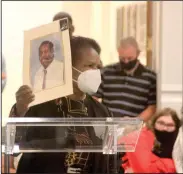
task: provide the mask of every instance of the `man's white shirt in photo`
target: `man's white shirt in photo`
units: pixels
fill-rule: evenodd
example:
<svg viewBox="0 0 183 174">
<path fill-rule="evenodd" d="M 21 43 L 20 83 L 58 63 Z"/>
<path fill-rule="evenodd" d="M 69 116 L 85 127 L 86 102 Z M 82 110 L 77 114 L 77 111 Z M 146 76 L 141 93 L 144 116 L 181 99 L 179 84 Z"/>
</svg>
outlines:
<svg viewBox="0 0 183 174">
<path fill-rule="evenodd" d="M 42 66 L 39 68 L 35 75 L 33 86 L 33 90 L 36 91 L 44 90 L 45 89 L 52 88 L 61 85 L 65 84 L 64 83 L 64 66 L 63 62 L 59 61 L 54 59 L 51 63 L 45 70 L 43 66 Z"/>
</svg>

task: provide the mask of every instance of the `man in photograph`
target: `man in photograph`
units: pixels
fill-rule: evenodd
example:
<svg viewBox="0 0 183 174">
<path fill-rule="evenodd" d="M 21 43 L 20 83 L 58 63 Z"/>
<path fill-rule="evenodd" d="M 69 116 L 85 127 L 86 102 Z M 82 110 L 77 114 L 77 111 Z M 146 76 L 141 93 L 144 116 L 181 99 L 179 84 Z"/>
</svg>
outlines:
<svg viewBox="0 0 183 174">
<path fill-rule="evenodd" d="M 48 41 L 44 41 L 40 44 L 39 49 L 39 58 L 41 65 L 41 66 L 35 74 L 34 83 L 33 88 L 34 86 L 34 91 L 42 90 L 55 87 L 63 84 L 64 82 L 64 67 L 63 62 L 56 60 L 55 56 L 54 55 L 54 46 L 52 42 Z"/>
</svg>

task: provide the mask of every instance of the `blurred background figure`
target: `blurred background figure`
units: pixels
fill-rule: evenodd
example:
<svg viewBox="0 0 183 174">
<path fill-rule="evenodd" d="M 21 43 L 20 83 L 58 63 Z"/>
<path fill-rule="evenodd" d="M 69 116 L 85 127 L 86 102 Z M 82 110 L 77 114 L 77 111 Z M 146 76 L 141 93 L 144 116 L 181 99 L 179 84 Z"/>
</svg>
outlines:
<svg viewBox="0 0 183 174">
<path fill-rule="evenodd" d="M 156 110 L 156 73 L 140 63 L 139 56 L 140 52 L 139 45 L 134 37 L 126 37 L 121 40 L 118 50 L 119 54 L 119 59 L 118 63 L 106 66 L 102 70 L 102 82 L 98 91 L 95 96 L 102 99 L 102 103 L 107 106 L 112 113 L 117 117 L 122 117 L 126 116 L 133 117 L 139 117 L 145 121 L 148 121 L 155 112 Z"/>
<path fill-rule="evenodd" d="M 6 84 L 6 77 L 7 79 L 6 70 L 6 65 L 5 60 L 3 55 L 2 58 L 2 93 Z"/>
<path fill-rule="evenodd" d="M 128 152 L 122 159 L 123 164 L 122 165 L 124 169 L 126 172 L 131 171 L 135 173 L 145 173 L 145 172 L 149 173 L 153 172 L 154 173 L 176 173 L 175 161 L 173 160 L 172 155 L 174 144 L 176 140 L 179 130 L 181 123 L 176 112 L 173 109 L 169 108 L 165 108 L 159 112 L 155 114 L 155 115 L 147 126 L 143 128 L 136 146 L 135 152 Z M 132 140 L 133 136 L 133 134 L 128 136 L 122 141 L 128 141 Z"/>
</svg>

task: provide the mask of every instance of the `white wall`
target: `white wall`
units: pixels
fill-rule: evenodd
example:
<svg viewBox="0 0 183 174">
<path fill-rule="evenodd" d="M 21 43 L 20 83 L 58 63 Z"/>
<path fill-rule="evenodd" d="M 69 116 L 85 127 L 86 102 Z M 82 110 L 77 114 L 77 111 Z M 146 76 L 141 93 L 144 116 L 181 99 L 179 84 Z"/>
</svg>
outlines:
<svg viewBox="0 0 183 174">
<path fill-rule="evenodd" d="M 66 1 L 64 2 L 63 3 L 62 10 L 68 12 L 72 16 L 75 27 L 75 35 L 81 35 L 86 37 L 88 36 L 89 38 L 90 34 L 90 31 L 92 27 L 91 28 L 92 6 L 92 1 Z"/>
<path fill-rule="evenodd" d="M 156 33 L 154 45 L 156 48 L 156 52 L 155 56 L 157 60 L 156 65 L 156 69 L 158 73 L 158 97 L 159 107 L 161 108 L 169 106 L 177 110 L 179 114 L 182 104 L 182 82 L 183 70 L 182 72 L 183 64 L 183 34 L 183 1 L 162 1 L 161 3 L 157 1 L 155 7 L 158 12 L 155 17 L 157 24 L 155 29 L 160 31 Z M 159 24 L 159 29 L 158 27 Z"/>
<path fill-rule="evenodd" d="M 2 99 L 2 121 L 4 126 L 5 118 L 7 118 L 11 107 L 15 102 L 15 93 L 22 84 L 22 75 L 23 53 L 23 31 L 43 24 L 49 23 L 52 19 L 53 15 L 62 9 L 62 1 L 55 1 L 51 2 L 41 1 L 3 1 L 2 4 L 2 52 L 5 56 L 7 69 L 7 83 L 6 87 L 3 92 Z"/>
</svg>

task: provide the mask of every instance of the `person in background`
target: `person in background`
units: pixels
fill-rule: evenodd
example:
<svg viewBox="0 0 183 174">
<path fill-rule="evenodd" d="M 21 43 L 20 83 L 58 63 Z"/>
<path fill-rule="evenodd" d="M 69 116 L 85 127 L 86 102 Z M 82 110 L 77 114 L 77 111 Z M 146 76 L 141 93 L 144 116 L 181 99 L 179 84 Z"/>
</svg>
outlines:
<svg viewBox="0 0 183 174">
<path fill-rule="evenodd" d="M 176 170 L 174 162 L 172 158 L 172 153 L 175 142 L 178 134 L 179 128 L 181 124 L 180 120 L 177 114 L 172 108 L 166 108 L 156 113 L 148 123 L 146 127 L 143 128 L 140 134 L 138 141 L 136 145 L 135 152 L 127 152 L 122 158 L 122 162 L 123 162 L 122 166 L 125 170 L 126 173 L 130 172 L 139 173 L 176 173 Z M 122 142 L 127 142 L 127 141 L 131 142 L 136 134 L 132 133 L 123 138 Z"/>
<path fill-rule="evenodd" d="M 118 50 L 119 56 L 119 62 L 115 64 L 107 66 L 102 69 L 102 82 L 98 91 L 95 96 L 102 99 L 102 103 L 106 105 L 109 109 L 116 117 L 122 117 L 126 116 L 133 117 L 139 117 L 145 121 L 149 120 L 155 112 L 156 108 L 156 75 L 153 71 L 142 65 L 138 59 L 140 52 L 138 44 L 136 40 L 132 37 L 128 37 L 121 40 Z"/>
<path fill-rule="evenodd" d="M 2 58 L 2 93 L 6 85 L 7 74 L 6 73 L 6 65 L 5 60 L 3 55 Z"/>
<path fill-rule="evenodd" d="M 54 15 L 56 16 L 53 17 L 53 21 L 60 20 L 64 18 L 68 18 L 69 24 L 69 30 L 70 38 L 72 37 L 76 37 L 74 36 L 73 36 L 75 29 L 74 25 L 73 24 L 73 20 L 70 14 L 69 14 L 65 12 L 60 12 Z M 100 56 L 101 51 L 101 47 L 100 46 L 95 40 L 91 38 L 87 38 L 91 45 Z M 98 69 L 102 69 L 103 68 L 103 64 L 101 58 L 100 60 L 100 64 L 98 65 Z M 94 99 L 100 101 L 97 97 L 93 96 L 92 96 Z"/>
<path fill-rule="evenodd" d="M 16 94 L 16 104 L 12 108 L 10 115 L 12 117 L 32 117 L 34 114 L 34 117 L 75 117 L 79 118 L 90 117 L 112 117 L 112 116 L 106 107 L 89 96 L 90 95 L 96 92 L 101 82 L 101 77 L 100 70 L 97 68 L 100 63 L 100 59 L 98 54 L 86 37 L 72 37 L 71 40 L 71 50 L 73 70 L 73 82 L 74 94 L 66 97 L 61 98 L 51 101 L 40 104 L 29 108 L 28 106 L 34 99 L 34 95 L 30 87 L 26 86 L 21 86 Z M 101 159 L 103 155 L 99 153 L 43 153 L 37 154 L 31 153 L 28 154 L 24 153 L 21 158 L 18 165 L 17 173 L 81 173 L 105 173 L 107 166 L 104 159 L 102 164 L 99 164 L 97 161 Z M 96 139 L 95 132 L 89 130 L 85 127 L 81 127 L 80 131 L 76 128 L 75 130 L 71 129 L 70 132 L 75 137 L 75 141 L 81 144 L 85 144 L 96 143 Z M 55 136 L 55 131 L 51 128 L 45 128 L 43 127 L 39 128 L 39 127 L 35 130 L 31 130 L 27 131 L 25 139 L 34 139 L 34 137 L 40 137 L 37 139 L 46 139 Z"/>
</svg>

